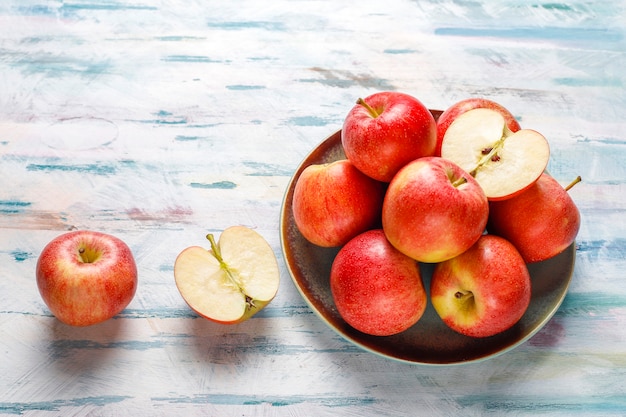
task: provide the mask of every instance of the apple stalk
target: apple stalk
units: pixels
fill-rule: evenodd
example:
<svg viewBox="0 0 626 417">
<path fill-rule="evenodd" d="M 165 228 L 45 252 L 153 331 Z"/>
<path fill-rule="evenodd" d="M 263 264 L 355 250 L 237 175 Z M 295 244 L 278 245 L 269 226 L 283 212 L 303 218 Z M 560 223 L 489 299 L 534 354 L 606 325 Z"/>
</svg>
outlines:
<svg viewBox="0 0 626 417">
<path fill-rule="evenodd" d="M 577 176 L 570 184 L 565 187 L 565 191 L 568 191 L 578 183 L 582 181 L 582 180 L 581 176 Z"/>
<path fill-rule="evenodd" d="M 218 261 L 220 265 L 221 269 L 223 269 L 230 280 L 232 285 L 235 287 L 244 295 L 246 303 L 246 309 L 250 309 L 256 307 L 252 298 L 247 295 L 241 285 L 240 281 L 235 276 L 226 262 L 222 258 L 220 249 L 215 240 L 213 234 L 209 234 L 205 237 L 209 240 L 211 246 L 211 250 L 214 256 Z"/>
<path fill-rule="evenodd" d="M 359 105 L 363 106 L 373 118 L 377 118 L 380 114 L 381 113 L 377 111 L 373 108 L 367 103 L 366 103 L 364 99 L 360 98 L 359 98 L 356 103 Z"/>
</svg>

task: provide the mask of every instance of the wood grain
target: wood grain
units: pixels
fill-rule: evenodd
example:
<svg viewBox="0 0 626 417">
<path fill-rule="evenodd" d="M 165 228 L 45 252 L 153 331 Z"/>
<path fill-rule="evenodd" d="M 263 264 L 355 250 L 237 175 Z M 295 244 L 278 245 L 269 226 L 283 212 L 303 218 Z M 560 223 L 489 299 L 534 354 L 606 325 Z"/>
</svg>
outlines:
<svg viewBox="0 0 626 417">
<path fill-rule="evenodd" d="M 49 2 L 8 0 L 0 4 L 0 358 L 0 415 L 271 416 L 452 416 L 617 416 L 626 414 L 626 287 L 622 284 L 626 267 L 626 79 L 625 2 L 410 1 L 368 2 L 297 1 L 151 2 L 142 0 Z M 550 172 L 564 184 L 580 174 L 584 181 L 570 191 L 583 214 L 573 281 L 563 305 L 545 328 L 521 347 L 482 363 L 449 367 L 412 366 L 377 357 L 346 342 L 310 311 L 290 280 L 281 254 L 278 229 L 280 208 L 285 189 L 297 165 L 317 144 L 337 130 L 356 99 L 382 89 L 412 93 L 429 107 L 442 109 L 462 98 L 481 95 L 507 105 L 524 126 L 544 132 L 551 144 Z M 140 284 L 134 302 L 117 318 L 91 328 L 69 328 L 52 317 L 37 292 L 33 271 L 40 251 L 56 235 L 78 227 L 113 233 L 128 243 L 138 262 Z M 272 244 L 281 267 L 281 287 L 275 300 L 261 314 L 244 323 L 226 328 L 196 317 L 180 297 L 173 280 L 173 260 L 185 246 L 206 245 L 204 236 L 235 224 L 253 227 Z"/>
</svg>

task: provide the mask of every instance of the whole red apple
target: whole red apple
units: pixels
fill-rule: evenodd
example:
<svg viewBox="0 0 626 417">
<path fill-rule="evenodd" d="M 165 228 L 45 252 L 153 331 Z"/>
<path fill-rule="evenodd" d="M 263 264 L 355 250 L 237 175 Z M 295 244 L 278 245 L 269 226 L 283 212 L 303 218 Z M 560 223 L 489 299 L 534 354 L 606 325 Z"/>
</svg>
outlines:
<svg viewBox="0 0 626 417">
<path fill-rule="evenodd" d="M 437 138 L 435 156 L 441 156 L 441 145 L 447 129 L 458 116 L 470 110 L 477 108 L 485 108 L 495 110 L 502 114 L 506 122 L 507 127 L 511 132 L 515 132 L 521 129 L 520 124 L 509 110 L 502 105 L 494 101 L 484 98 L 475 97 L 464 99 L 455 103 L 449 107 L 441 114 L 437 120 Z"/>
<path fill-rule="evenodd" d="M 131 250 L 123 241 L 111 235 L 93 231 L 80 230 L 66 233 L 57 237 L 45 246 L 38 259 L 36 270 L 36 278 L 39 291 L 45 303 L 51 311 L 61 322 L 76 326 L 87 326 L 102 322 L 121 312 L 130 302 L 134 296 L 137 286 L 137 269 Z"/>
<path fill-rule="evenodd" d="M 427 157 L 418 159 L 408 164 L 398 172 L 389 185 L 383 204 L 382 215 L 382 225 L 387 238 L 398 250 L 420 262 L 433 263 L 440 262 L 458 255 L 473 245 L 483 233 L 488 219 L 488 201 L 482 189 L 473 177 L 451 161 L 438 157 Z"/>
<path fill-rule="evenodd" d="M 470 249 L 456 257 L 436 265 L 432 275 L 430 289 L 431 301 L 437 313 L 448 327 L 459 333 L 473 337 L 489 337 L 507 330 L 519 321 L 529 306 L 531 295 L 531 283 L 529 271 L 517 249 L 509 242 L 503 238 L 491 235 L 483 235 Z"/>
<path fill-rule="evenodd" d="M 527 263 L 539 262 L 550 258 L 560 253 L 573 243 L 579 231 L 581 220 L 579 210 L 568 192 L 552 177 L 544 172 L 531 187 L 516 196 L 506 200 L 490 202 L 490 216 L 487 227 L 490 233 L 504 237 L 515 245 Z"/>
<path fill-rule="evenodd" d="M 419 100 L 407 94 L 398 92 L 378 92 L 358 101 L 345 118 L 341 134 L 342 144 L 347 158 L 360 170 L 370 177 L 383 182 L 389 182 L 398 170 L 411 161 L 420 157 L 431 156 L 435 153 L 436 139 L 436 123 L 432 114 Z"/>
<path fill-rule="evenodd" d="M 322 247 L 332 247 L 341 246 L 357 235 L 375 226 L 380 220 L 380 215 L 384 193 L 384 184 L 369 177 L 356 168 L 349 160 L 345 159 L 326 164 L 316 164 L 307 166 L 301 173 L 296 182 L 293 193 L 292 206 L 294 221 L 301 234 L 310 242 Z"/>
<path fill-rule="evenodd" d="M 382 230 L 374 229 L 363 233 L 350 240 L 337 254 L 331 267 L 330 286 L 334 302 L 341 317 L 351 326 L 364 333 L 377 336 L 385 336 L 399 333 L 409 328 L 421 318 L 427 305 L 427 297 L 417 262 L 395 249 L 387 240 Z"/>
</svg>

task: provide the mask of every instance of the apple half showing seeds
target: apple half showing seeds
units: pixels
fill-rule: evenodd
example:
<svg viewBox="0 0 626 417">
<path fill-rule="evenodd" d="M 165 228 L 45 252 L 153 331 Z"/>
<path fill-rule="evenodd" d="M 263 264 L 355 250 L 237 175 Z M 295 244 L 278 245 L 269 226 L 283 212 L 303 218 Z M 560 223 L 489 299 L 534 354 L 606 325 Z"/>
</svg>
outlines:
<svg viewBox="0 0 626 417">
<path fill-rule="evenodd" d="M 478 108 L 462 114 L 449 126 L 444 136 L 441 147 L 441 156 L 454 162 L 472 175 L 482 187 L 489 201 L 503 200 L 518 194 L 531 186 L 544 171 L 549 161 L 550 151 L 547 139 L 535 130 L 523 129 L 513 133 L 508 127 L 502 114 L 492 109 Z"/>
<path fill-rule="evenodd" d="M 190 308 L 202 317 L 218 323 L 229 324 L 243 322 L 265 307 L 275 296 L 279 288 L 280 274 L 275 255 L 271 247 L 261 235 L 252 229 L 242 226 L 233 226 L 223 230 L 217 243 L 212 234 L 207 235 L 211 246 L 210 250 L 197 246 L 188 247 L 179 254 L 175 262 L 174 269 L 175 282 L 181 295 Z"/>
</svg>

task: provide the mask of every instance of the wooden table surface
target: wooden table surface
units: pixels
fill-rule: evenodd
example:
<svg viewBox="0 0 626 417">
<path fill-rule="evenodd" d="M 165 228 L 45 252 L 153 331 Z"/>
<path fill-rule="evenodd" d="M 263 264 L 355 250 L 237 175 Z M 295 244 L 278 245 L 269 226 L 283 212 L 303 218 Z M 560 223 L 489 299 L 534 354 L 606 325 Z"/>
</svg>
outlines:
<svg viewBox="0 0 626 417">
<path fill-rule="evenodd" d="M 9 0 L 0 3 L 0 407 L 1 415 L 84 416 L 454 416 L 626 416 L 626 112 L 625 0 L 551 2 L 418 0 L 360 1 L 259 1 Z M 552 148 L 549 171 L 563 184 L 580 174 L 584 180 L 570 191 L 583 216 L 570 291 L 556 314 L 540 332 L 516 349 L 483 362 L 445 367 L 405 364 L 366 352 L 344 340 L 313 313 L 294 286 L 282 256 L 279 235 L 280 205 L 290 178 L 304 157 L 326 137 L 338 130 L 356 99 L 384 89 L 411 93 L 432 109 L 442 109 L 461 99 L 480 95 L 507 106 L 524 125 L 546 134 Z M 38 294 L 34 270 L 41 249 L 54 237 L 73 228 L 106 231 L 126 241 L 136 255 L 140 284 L 133 302 L 115 319 L 87 328 L 68 327 L 54 319 Z M 206 245 L 205 235 L 239 223 L 259 231 L 274 248 L 282 273 L 279 294 L 263 312 L 241 325 L 216 325 L 191 313 L 175 287 L 172 267 L 177 254 L 188 245 Z"/>
</svg>

